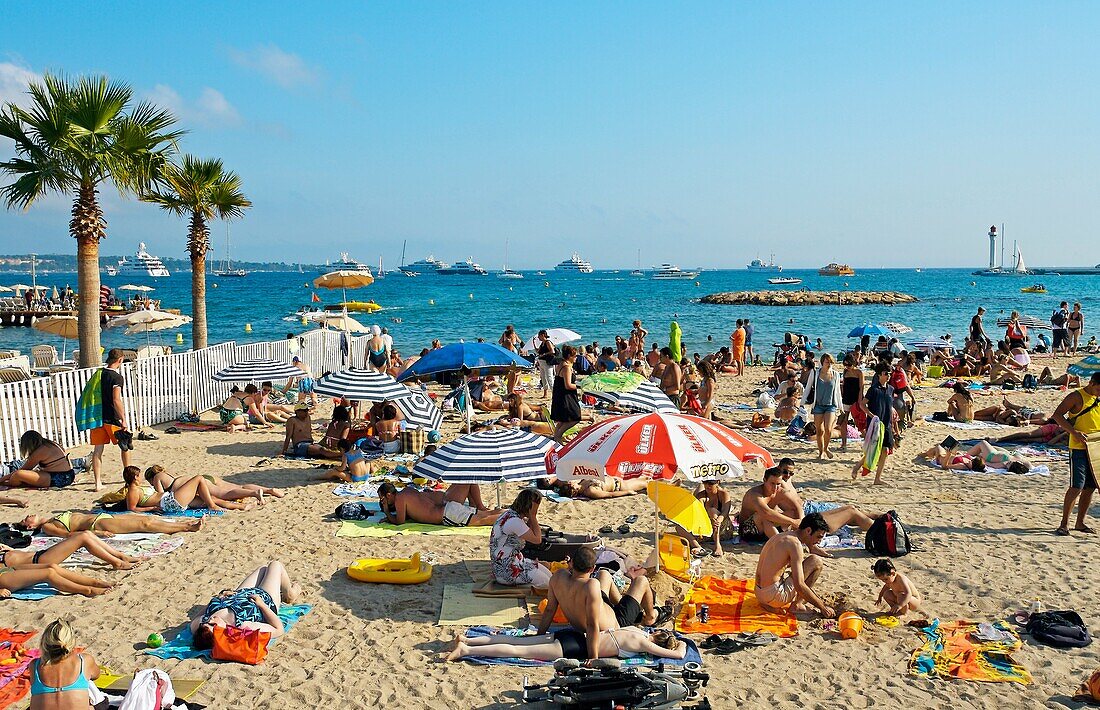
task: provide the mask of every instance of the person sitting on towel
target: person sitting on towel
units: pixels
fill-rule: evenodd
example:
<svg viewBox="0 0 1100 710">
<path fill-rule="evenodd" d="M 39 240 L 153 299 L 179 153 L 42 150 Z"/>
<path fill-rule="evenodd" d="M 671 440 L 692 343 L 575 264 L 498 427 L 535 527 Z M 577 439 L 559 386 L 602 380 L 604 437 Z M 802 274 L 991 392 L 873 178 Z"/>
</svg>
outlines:
<svg viewBox="0 0 1100 710">
<path fill-rule="evenodd" d="M 802 519 L 797 530 L 780 533 L 771 538 L 764 546 L 759 555 L 755 577 L 755 592 L 757 599 L 764 608 L 777 613 L 791 613 L 808 610 L 807 605 L 811 605 L 819 610 L 823 618 L 836 618 L 836 611 L 824 602 L 812 589 L 823 569 L 823 564 L 818 556 L 806 556 L 802 547 L 817 547 L 828 531 L 828 525 L 820 514 L 811 514 Z"/>
<path fill-rule="evenodd" d="M 635 567 L 626 572 L 631 581 L 625 593 L 620 593 L 608 571 L 603 569 L 594 575 L 596 552 L 590 548 L 581 546 L 571 557 L 568 569 L 559 570 L 551 576 L 547 597 L 547 604 L 542 613 L 537 635 L 542 635 L 548 631 L 559 608 L 570 624 L 572 633 L 555 634 L 555 640 L 562 645 L 562 655 L 567 658 L 597 659 L 600 655 L 600 646 L 604 631 L 639 625 L 652 626 L 665 623 L 673 617 L 671 608 L 664 607 L 658 611 L 654 605 L 654 593 L 645 574 L 645 568 Z"/>
<path fill-rule="evenodd" d="M 384 482 L 379 487 L 378 495 L 381 509 L 386 522 L 396 525 L 413 522 L 456 527 L 492 525 L 504 511 L 499 509 L 493 510 L 479 510 L 475 505 L 468 505 L 458 500 L 459 495 L 464 500 L 470 495 L 469 486 L 451 486 L 441 500 L 435 491 L 419 491 L 410 486 L 405 486 L 399 493 L 392 483 Z"/>
</svg>

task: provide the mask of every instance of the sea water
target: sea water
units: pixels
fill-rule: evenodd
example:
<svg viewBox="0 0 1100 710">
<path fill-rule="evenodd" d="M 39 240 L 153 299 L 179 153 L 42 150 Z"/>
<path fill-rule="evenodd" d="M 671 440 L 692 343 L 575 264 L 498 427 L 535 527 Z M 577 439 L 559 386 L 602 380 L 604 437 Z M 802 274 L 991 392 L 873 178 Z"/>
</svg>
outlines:
<svg viewBox="0 0 1100 710">
<path fill-rule="evenodd" d="M 737 318 L 749 318 L 755 326 L 754 346 L 766 359 L 787 330 L 822 338 L 828 350 L 836 352 L 852 342 L 845 337 L 852 328 L 863 323 L 899 322 L 915 330 L 901 339 L 950 334 L 960 343 L 978 305 L 986 307 L 986 332 L 1000 332 L 993 322 L 1013 309 L 1046 320 L 1061 300 L 1081 302 L 1086 318 L 1084 340 L 1095 331 L 1093 317 L 1100 318 L 1100 276 L 1042 276 L 1047 295 L 1021 293 L 1039 277 L 979 277 L 964 269 L 861 270 L 852 277 L 822 277 L 814 270 L 784 270 L 781 275 L 804 279 L 800 286 L 770 286 L 766 280 L 778 274 L 739 270 L 705 271 L 692 280 L 658 280 L 630 275 L 629 270 L 583 274 L 548 271 L 543 277 L 527 271 L 522 281 L 485 276 L 441 276 L 428 273 L 415 278 L 388 275 L 368 287 L 347 292 L 348 300 L 373 300 L 384 307 L 379 312 L 350 314 L 362 324 L 387 326 L 399 350 L 406 354 L 418 352 L 436 338 L 445 343 L 480 338 L 494 343 L 509 323 L 527 340 L 541 328 L 564 327 L 580 333 L 585 343 L 613 344 L 615 334 L 627 336 L 633 319 L 641 319 L 650 332 L 649 342 L 666 343 L 670 322 L 678 321 L 689 353 L 705 353 L 727 343 Z M 316 327 L 287 317 L 310 302 L 314 292 L 329 305 L 342 300 L 341 292 L 313 288 L 315 274 L 288 272 L 254 272 L 243 278 L 206 277 L 209 343 L 275 340 Z M 729 290 L 818 290 L 901 291 L 919 297 L 919 303 L 900 305 L 781 307 L 708 305 L 697 302 L 706 294 Z M 136 280 L 156 289 L 149 294 L 164 306 L 190 314 L 190 273 L 177 273 L 168 278 Z M 61 350 L 61 339 L 23 326 L 0 329 L 0 347 L 28 350 L 32 344 L 53 343 Z M 190 327 L 148 334 L 150 343 L 174 346 L 177 352 L 190 347 Z M 146 335 L 125 335 L 121 328 L 103 330 L 103 345 L 134 348 L 147 342 Z M 75 274 L 39 274 L 38 283 L 50 286 L 76 285 Z M 131 277 L 104 277 L 103 284 L 114 287 L 136 281 Z M 0 284 L 28 281 L 29 274 L 0 275 Z M 176 331 L 183 335 L 184 345 L 176 344 Z"/>
</svg>

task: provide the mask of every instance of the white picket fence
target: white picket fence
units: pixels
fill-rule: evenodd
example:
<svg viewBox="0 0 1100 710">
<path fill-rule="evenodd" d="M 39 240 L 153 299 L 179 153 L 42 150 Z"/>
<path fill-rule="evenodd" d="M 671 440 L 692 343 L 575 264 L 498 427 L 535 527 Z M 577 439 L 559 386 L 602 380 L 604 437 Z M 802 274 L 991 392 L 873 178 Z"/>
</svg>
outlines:
<svg viewBox="0 0 1100 710">
<path fill-rule="evenodd" d="M 220 405 L 227 395 L 229 385 L 211 380 L 213 374 L 240 360 L 267 359 L 289 362 L 295 354 L 306 363 L 316 376 L 348 366 L 349 362 L 360 365 L 368 336 L 348 338 L 349 355 L 345 355 L 341 346 L 342 333 L 329 330 L 314 330 L 292 340 L 244 344 L 222 343 L 201 350 L 148 358 L 124 364 L 122 371 L 126 384 L 124 400 L 128 425 L 134 429 L 172 421 L 185 412 L 201 412 Z M 77 432 L 75 417 L 76 402 L 95 369 L 81 369 L 0 385 L 0 461 L 10 461 L 19 456 L 18 441 L 24 432 L 33 429 L 65 448 L 88 442 L 87 432 Z"/>
</svg>

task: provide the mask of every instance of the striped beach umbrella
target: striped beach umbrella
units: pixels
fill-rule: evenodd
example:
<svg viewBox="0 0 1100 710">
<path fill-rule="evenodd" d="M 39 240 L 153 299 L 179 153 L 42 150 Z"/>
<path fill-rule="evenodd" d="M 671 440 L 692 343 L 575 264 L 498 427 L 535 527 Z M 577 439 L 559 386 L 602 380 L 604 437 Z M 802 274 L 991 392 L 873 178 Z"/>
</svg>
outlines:
<svg viewBox="0 0 1100 710">
<path fill-rule="evenodd" d="M 657 386 L 648 381 L 644 381 L 635 388 L 629 391 L 616 392 L 598 391 L 586 392 L 598 400 L 612 406 L 633 412 L 644 413 L 656 412 L 669 413 L 679 413 L 679 408 Z"/>
<path fill-rule="evenodd" d="M 1053 330 L 1052 324 L 1048 321 L 1029 315 L 1021 315 L 1018 319 L 1019 324 L 1030 329 L 1049 330 Z M 1007 316 L 996 320 L 997 327 L 1007 327 L 1011 321 Z"/>
<path fill-rule="evenodd" d="M 906 343 L 907 347 L 917 350 L 924 350 L 928 351 L 940 349 L 955 349 L 952 343 L 941 338 L 924 338 Z"/>
<path fill-rule="evenodd" d="M 669 479 L 681 474 L 696 480 L 737 477 L 743 474 L 743 461 L 757 459 L 766 466 L 774 465 L 772 457 L 766 450 L 734 431 L 720 424 L 691 415 L 653 413 L 615 417 L 588 427 L 564 447 L 551 452 L 547 460 L 547 471 L 563 480 L 611 477 Z"/>
<path fill-rule="evenodd" d="M 1089 355 L 1080 361 L 1069 366 L 1067 370 L 1070 374 L 1082 377 L 1090 377 L 1094 374 L 1100 371 L 1100 356 L 1096 355 Z"/>
<path fill-rule="evenodd" d="M 291 377 L 299 377 L 304 376 L 303 371 L 293 365 L 279 361 L 258 359 L 238 362 L 214 374 L 211 379 L 221 382 L 255 382 L 285 380 Z"/>
<path fill-rule="evenodd" d="M 422 392 L 413 390 L 406 390 L 408 395 L 394 400 L 394 403 L 402 413 L 407 423 L 429 430 L 438 430 L 443 424 L 443 411 Z"/>
<path fill-rule="evenodd" d="M 362 369 L 349 369 L 332 373 L 318 380 L 315 386 L 316 393 L 327 396 L 375 402 L 400 399 L 412 395 L 411 391 L 388 374 Z"/>
<path fill-rule="evenodd" d="M 439 448 L 414 466 L 413 474 L 452 484 L 489 484 L 510 481 L 524 481 L 546 476 L 546 455 L 554 446 L 553 440 L 539 435 L 510 428 L 493 428 L 461 436 Z"/>
<path fill-rule="evenodd" d="M 883 322 L 881 325 L 896 334 L 901 335 L 913 332 L 913 328 L 897 322 Z"/>
</svg>

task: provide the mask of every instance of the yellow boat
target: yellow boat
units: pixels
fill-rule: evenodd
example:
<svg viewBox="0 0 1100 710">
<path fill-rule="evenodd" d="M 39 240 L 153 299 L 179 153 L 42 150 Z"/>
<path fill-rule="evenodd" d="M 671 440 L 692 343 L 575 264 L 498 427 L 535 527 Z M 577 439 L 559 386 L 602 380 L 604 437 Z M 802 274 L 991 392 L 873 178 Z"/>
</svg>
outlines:
<svg viewBox="0 0 1100 710">
<path fill-rule="evenodd" d="M 1044 294 L 1048 292 L 1044 285 L 1040 284 L 1035 285 L 1021 288 L 1021 292 L 1025 293 L 1029 293 Z"/>
<path fill-rule="evenodd" d="M 398 584 L 418 584 L 428 581 L 432 575 L 432 565 L 422 561 L 418 552 L 408 559 L 385 559 L 369 558 L 359 559 L 347 568 L 347 573 L 349 577 L 357 581 L 375 583 Z"/>
<path fill-rule="evenodd" d="M 826 266 L 818 270 L 819 275 L 824 276 L 854 276 L 855 272 L 850 266 L 846 264 L 831 263 Z"/>
<path fill-rule="evenodd" d="M 371 301 L 364 302 L 360 301 L 348 301 L 324 306 L 326 311 L 342 311 L 346 308 L 347 312 L 372 313 L 383 308 L 381 305 Z"/>
</svg>

